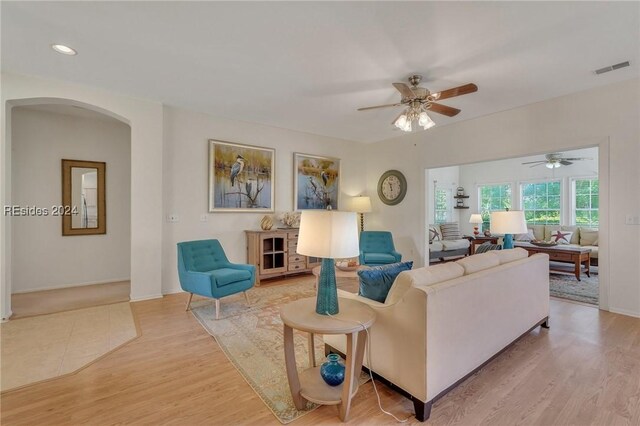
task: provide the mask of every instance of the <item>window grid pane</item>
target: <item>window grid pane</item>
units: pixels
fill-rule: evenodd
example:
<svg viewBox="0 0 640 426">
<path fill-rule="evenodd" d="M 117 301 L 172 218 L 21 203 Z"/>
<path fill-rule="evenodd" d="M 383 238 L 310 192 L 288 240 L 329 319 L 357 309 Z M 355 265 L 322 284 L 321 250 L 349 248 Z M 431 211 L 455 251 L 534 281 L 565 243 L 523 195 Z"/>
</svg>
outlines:
<svg viewBox="0 0 640 426">
<path fill-rule="evenodd" d="M 436 188 L 435 193 L 435 215 L 434 219 L 435 223 L 443 223 L 448 222 L 449 216 L 451 197 L 451 190 L 446 189 Z"/>
<path fill-rule="evenodd" d="M 521 184 L 522 204 L 527 224 L 532 225 L 560 225 L 560 181 L 554 181 L 552 182 L 538 182 Z"/>
<path fill-rule="evenodd" d="M 490 229 L 490 213 L 493 211 L 503 211 L 508 208 L 511 208 L 511 184 L 503 184 L 501 185 L 484 185 L 479 187 L 479 200 L 480 202 L 479 209 L 483 218 L 482 229 Z"/>
<path fill-rule="evenodd" d="M 599 204 L 599 183 L 598 179 L 578 179 L 574 181 L 575 194 L 574 192 L 575 218 L 575 225 L 598 228 L 599 224 L 599 216 L 598 212 Z"/>
</svg>

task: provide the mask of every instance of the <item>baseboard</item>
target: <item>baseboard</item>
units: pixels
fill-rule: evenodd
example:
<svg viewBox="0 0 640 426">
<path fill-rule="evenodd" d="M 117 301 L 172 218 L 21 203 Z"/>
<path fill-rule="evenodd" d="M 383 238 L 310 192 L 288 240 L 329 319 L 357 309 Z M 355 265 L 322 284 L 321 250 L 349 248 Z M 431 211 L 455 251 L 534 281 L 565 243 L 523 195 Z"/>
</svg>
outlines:
<svg viewBox="0 0 640 426">
<path fill-rule="evenodd" d="M 130 302 L 135 302 L 149 300 L 163 298 L 163 294 L 158 294 L 154 295 L 150 295 L 137 297 L 132 297 L 130 298 Z"/>
<path fill-rule="evenodd" d="M 20 291 L 13 292 L 12 294 L 21 294 L 42 291 L 54 290 L 84 286 L 104 284 L 126 281 L 130 281 L 129 277 L 125 278 L 117 278 L 105 280 L 87 282 L 70 284 L 55 286 L 39 287 L 31 289 Z"/>
<path fill-rule="evenodd" d="M 640 318 L 640 313 L 623 309 L 609 307 L 609 311 L 613 313 L 629 316 L 633 317 Z"/>
<path fill-rule="evenodd" d="M 180 288 L 172 288 L 174 289 L 164 290 L 163 290 L 162 294 L 165 295 L 175 294 L 184 293 L 185 291 Z"/>
</svg>

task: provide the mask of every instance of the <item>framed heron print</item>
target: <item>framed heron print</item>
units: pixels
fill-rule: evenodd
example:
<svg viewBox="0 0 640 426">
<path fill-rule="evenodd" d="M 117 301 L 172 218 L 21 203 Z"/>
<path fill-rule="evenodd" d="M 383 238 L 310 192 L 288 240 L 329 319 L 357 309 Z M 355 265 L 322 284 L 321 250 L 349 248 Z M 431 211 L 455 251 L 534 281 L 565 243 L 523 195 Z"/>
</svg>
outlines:
<svg viewBox="0 0 640 426">
<path fill-rule="evenodd" d="M 274 185 L 275 153 L 274 149 L 239 144 L 216 140 L 209 140 L 209 212 L 274 212 Z"/>
<path fill-rule="evenodd" d="M 333 209 L 338 209 L 338 204 L 340 173 L 340 160 L 336 158 L 317 156 L 298 153 L 294 153 L 294 204 L 295 210 L 314 209 L 325 209 L 330 206 Z"/>
</svg>

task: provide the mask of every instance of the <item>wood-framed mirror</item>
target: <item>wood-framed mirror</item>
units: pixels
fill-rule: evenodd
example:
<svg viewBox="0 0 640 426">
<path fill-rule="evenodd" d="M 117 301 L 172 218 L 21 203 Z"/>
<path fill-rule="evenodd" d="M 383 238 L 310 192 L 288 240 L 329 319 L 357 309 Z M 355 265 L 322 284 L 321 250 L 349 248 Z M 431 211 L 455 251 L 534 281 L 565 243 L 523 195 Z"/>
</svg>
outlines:
<svg viewBox="0 0 640 426">
<path fill-rule="evenodd" d="M 106 162 L 101 162 L 62 159 L 62 236 L 106 234 Z"/>
</svg>

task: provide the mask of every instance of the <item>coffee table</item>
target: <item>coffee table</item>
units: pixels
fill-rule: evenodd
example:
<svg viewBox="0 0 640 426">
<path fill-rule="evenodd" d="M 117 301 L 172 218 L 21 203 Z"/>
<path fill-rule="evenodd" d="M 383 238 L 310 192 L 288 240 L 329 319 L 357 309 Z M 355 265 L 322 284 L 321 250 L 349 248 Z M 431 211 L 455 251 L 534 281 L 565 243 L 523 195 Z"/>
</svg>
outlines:
<svg viewBox="0 0 640 426">
<path fill-rule="evenodd" d="M 570 263 L 574 264 L 574 274 L 577 280 L 581 281 L 581 268 L 584 263 L 586 276 L 590 277 L 590 257 L 591 249 L 582 247 L 563 245 L 558 245 L 550 247 L 542 247 L 536 246 L 530 243 L 516 242 L 514 246 L 526 249 L 530 255 L 537 253 L 547 253 L 551 261 L 563 263 Z M 550 271 L 565 272 L 566 270 L 555 268 L 550 264 Z"/>
</svg>

